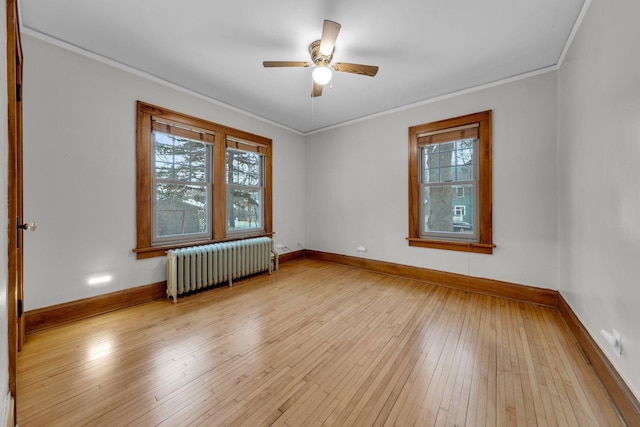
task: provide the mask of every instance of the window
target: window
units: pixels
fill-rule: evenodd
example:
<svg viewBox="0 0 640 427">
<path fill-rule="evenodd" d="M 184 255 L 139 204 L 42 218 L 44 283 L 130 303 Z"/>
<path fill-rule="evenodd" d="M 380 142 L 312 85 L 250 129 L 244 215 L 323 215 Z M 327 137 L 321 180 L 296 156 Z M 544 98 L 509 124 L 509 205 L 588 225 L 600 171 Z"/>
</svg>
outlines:
<svg viewBox="0 0 640 427">
<path fill-rule="evenodd" d="M 262 229 L 262 209 L 264 194 L 264 155 L 260 154 L 260 148 L 243 143 L 236 141 L 228 141 L 226 158 L 227 162 L 227 230 L 228 234 L 237 233 L 244 233 Z"/>
<path fill-rule="evenodd" d="M 492 253 L 491 183 L 491 110 L 469 115 L 416 126 L 409 128 L 409 245 L 415 246 L 484 253 Z"/>
<path fill-rule="evenodd" d="M 266 138 L 154 106 L 138 101 L 137 124 L 137 246 L 134 251 L 139 259 L 164 255 L 168 249 L 227 240 L 271 234 L 271 140 Z"/>
<path fill-rule="evenodd" d="M 182 128 L 152 119 L 151 124 L 152 164 L 153 175 L 152 184 L 152 244 L 157 244 L 210 238 L 212 226 L 210 221 L 209 208 L 211 204 L 211 191 L 212 147 L 215 136 L 194 130 Z"/>
</svg>

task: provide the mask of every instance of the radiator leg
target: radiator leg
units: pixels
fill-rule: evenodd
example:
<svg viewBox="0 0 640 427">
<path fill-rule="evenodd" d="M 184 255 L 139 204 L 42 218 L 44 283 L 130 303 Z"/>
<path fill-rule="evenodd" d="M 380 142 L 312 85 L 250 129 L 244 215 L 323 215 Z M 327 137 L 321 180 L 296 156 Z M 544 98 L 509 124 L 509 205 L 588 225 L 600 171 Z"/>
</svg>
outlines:
<svg viewBox="0 0 640 427">
<path fill-rule="evenodd" d="M 269 274 L 270 274 L 274 271 L 278 271 L 279 267 L 279 255 L 276 251 L 272 250 L 270 256 Z"/>
<path fill-rule="evenodd" d="M 175 254 L 170 250 L 167 256 L 167 296 L 173 299 L 174 304 L 178 303 L 177 302 L 177 273 L 176 258 Z"/>
<path fill-rule="evenodd" d="M 170 286 L 168 292 L 168 297 L 172 299 L 174 304 L 177 303 L 177 290 L 175 286 L 175 282 L 174 281 L 174 286 Z"/>
</svg>

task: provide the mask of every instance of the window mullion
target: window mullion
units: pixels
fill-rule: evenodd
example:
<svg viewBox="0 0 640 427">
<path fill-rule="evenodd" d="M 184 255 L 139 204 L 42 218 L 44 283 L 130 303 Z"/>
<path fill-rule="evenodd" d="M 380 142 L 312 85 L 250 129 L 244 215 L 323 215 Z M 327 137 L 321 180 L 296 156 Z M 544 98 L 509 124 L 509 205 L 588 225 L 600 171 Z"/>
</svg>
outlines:
<svg viewBox="0 0 640 427">
<path fill-rule="evenodd" d="M 458 181 L 436 182 L 424 182 L 420 183 L 421 185 L 428 186 L 449 186 L 454 187 L 458 186 L 471 185 L 475 184 L 478 180 L 469 180 L 467 181 Z"/>
<path fill-rule="evenodd" d="M 224 238 L 226 234 L 226 201 L 227 197 L 226 180 L 226 141 L 227 135 L 222 133 L 217 133 L 215 137 L 213 171 L 213 178 L 214 186 L 213 190 L 214 196 L 213 216 L 214 224 L 214 239 L 219 240 Z"/>
</svg>

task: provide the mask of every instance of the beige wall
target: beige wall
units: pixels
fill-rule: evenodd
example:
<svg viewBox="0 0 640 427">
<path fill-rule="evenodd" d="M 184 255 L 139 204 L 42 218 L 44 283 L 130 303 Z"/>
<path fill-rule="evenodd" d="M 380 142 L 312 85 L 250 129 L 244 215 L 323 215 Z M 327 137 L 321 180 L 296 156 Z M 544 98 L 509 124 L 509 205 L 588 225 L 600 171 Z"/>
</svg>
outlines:
<svg viewBox="0 0 640 427">
<path fill-rule="evenodd" d="M 166 280 L 165 258 L 138 260 L 132 250 L 135 246 L 135 141 L 136 99 L 264 136 L 273 139 L 273 221 L 276 241 L 294 249 L 299 241 L 304 246 L 304 165 L 305 153 L 304 136 L 195 95 L 24 34 L 24 209 L 26 218 L 38 220 L 38 232 L 30 234 L 25 249 L 25 309 L 29 310 Z M 107 274 L 113 277 L 112 281 L 98 288 L 87 285 L 88 278 L 97 274 Z"/>
<path fill-rule="evenodd" d="M 559 290 L 636 394 L 640 396 L 640 256 L 640 58 L 638 52 L 640 3 L 635 0 L 593 0 L 559 71 L 558 109 L 559 113 L 558 149 L 559 251 Z M 600 334 L 601 329 L 621 332 L 623 346 L 623 356 L 618 358 Z"/>
<path fill-rule="evenodd" d="M 543 74 L 445 99 L 308 136 L 307 141 L 307 244 L 313 249 L 398 263 L 546 288 L 557 289 L 556 141 L 556 72 Z M 493 235 L 496 246 L 493 255 L 488 255 L 412 247 L 407 245 L 408 225 L 408 127 L 419 124 L 482 111 L 493 109 Z M 367 248 L 365 255 L 358 255 L 356 248 L 361 245 Z"/>
</svg>

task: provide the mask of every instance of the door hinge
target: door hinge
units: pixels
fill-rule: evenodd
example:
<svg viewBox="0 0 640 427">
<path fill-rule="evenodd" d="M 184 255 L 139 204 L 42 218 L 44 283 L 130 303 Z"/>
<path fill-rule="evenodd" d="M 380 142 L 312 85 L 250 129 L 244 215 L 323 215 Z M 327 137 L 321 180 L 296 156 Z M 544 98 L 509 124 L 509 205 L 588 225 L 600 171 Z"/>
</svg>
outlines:
<svg viewBox="0 0 640 427">
<path fill-rule="evenodd" d="M 17 102 L 21 102 L 22 100 L 22 86 L 21 84 L 17 84 L 16 87 L 16 100 Z"/>
<path fill-rule="evenodd" d="M 20 247 L 20 230 L 21 232 L 19 217 L 16 217 L 16 222 L 17 226 L 16 231 L 16 249 L 19 249 Z"/>
<path fill-rule="evenodd" d="M 19 318 L 21 318 L 23 314 L 23 302 L 20 298 L 17 302 L 18 319 Z"/>
</svg>

